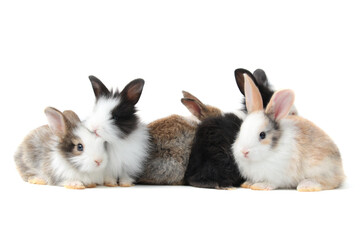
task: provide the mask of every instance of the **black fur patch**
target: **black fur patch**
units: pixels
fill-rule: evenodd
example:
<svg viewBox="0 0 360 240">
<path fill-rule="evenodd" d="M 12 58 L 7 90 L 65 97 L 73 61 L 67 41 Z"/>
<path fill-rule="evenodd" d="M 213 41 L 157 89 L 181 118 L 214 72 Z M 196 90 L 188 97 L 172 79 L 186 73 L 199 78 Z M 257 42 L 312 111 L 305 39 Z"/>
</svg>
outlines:
<svg viewBox="0 0 360 240">
<path fill-rule="evenodd" d="M 121 96 L 120 99 L 121 99 L 120 104 L 115 107 L 112 111 L 113 120 L 122 133 L 126 136 L 128 135 L 135 130 L 138 124 L 139 120 L 136 114 L 136 110 L 135 106 L 128 102 L 127 102 L 126 98 Z"/>
<path fill-rule="evenodd" d="M 225 114 L 225 116 L 206 119 L 200 124 L 197 130 L 191 152 L 188 166 L 185 175 L 185 183 L 193 186 L 209 188 L 239 186 L 246 180 L 241 175 L 234 159 L 231 147 L 243 121 L 234 114 Z"/>
<path fill-rule="evenodd" d="M 139 122 L 139 118 L 136 114 L 137 111 L 135 106 L 127 100 L 127 99 L 118 89 L 114 91 L 113 88 L 109 93 L 105 94 L 102 95 L 103 98 L 112 99 L 116 99 L 120 102 L 119 103 L 111 112 L 112 118 L 116 126 L 120 131 L 117 137 L 124 138 L 126 137 L 130 134 L 135 130 Z"/>
</svg>

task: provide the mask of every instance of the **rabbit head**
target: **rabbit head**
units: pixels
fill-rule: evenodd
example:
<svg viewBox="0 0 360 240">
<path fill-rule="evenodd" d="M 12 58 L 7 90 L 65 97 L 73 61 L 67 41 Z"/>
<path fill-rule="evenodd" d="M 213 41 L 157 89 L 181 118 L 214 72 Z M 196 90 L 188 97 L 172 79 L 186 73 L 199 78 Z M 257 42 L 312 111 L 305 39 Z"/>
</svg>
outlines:
<svg viewBox="0 0 360 240">
<path fill-rule="evenodd" d="M 48 120 L 48 125 L 53 134 L 58 137 L 58 143 L 57 147 L 63 158 L 67 160 L 72 167 L 80 172 L 94 172 L 103 170 L 107 164 L 106 144 L 103 139 L 97 137 L 86 128 L 81 122 L 78 116 L 72 111 L 65 111 L 62 113 L 58 110 L 51 107 L 45 108 L 45 113 Z"/>
<path fill-rule="evenodd" d="M 118 90 L 114 91 L 113 90 L 109 91 L 105 85 L 97 78 L 93 76 L 89 77 L 96 99 L 96 100 L 92 115 L 86 120 L 86 125 L 91 132 L 111 143 L 118 140 L 120 138 L 124 138 L 133 132 L 138 126 L 139 120 L 136 114 L 136 110 L 135 106 L 141 95 L 144 84 L 144 80 L 138 79 L 131 81 L 120 93 Z"/>
</svg>

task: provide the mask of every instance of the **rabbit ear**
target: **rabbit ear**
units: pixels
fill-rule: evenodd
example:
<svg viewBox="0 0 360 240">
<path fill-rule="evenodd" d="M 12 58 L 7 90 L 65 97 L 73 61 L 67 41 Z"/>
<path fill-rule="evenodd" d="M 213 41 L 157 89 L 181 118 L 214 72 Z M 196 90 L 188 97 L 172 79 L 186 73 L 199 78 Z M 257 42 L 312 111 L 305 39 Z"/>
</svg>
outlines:
<svg viewBox="0 0 360 240">
<path fill-rule="evenodd" d="M 293 104 L 295 99 L 295 95 L 293 91 L 288 89 L 286 90 L 282 90 L 275 92 L 270 101 L 266 109 L 265 113 L 275 120 L 279 120 L 287 116 Z"/>
<path fill-rule="evenodd" d="M 80 120 L 77 114 L 74 112 L 70 110 L 67 110 L 63 112 L 63 114 L 69 122 L 73 125 L 75 125 L 80 122 Z"/>
<path fill-rule="evenodd" d="M 51 129 L 54 134 L 62 138 L 64 136 L 65 136 L 67 129 L 66 124 L 66 120 L 64 116 L 60 111 L 56 109 L 51 107 L 47 107 L 45 110 L 45 113 L 47 117 L 50 129 Z"/>
<path fill-rule="evenodd" d="M 203 109 L 201 104 L 193 99 L 187 98 L 182 98 L 181 101 L 188 109 L 193 115 L 199 119 L 201 119 L 203 116 L 202 111 L 203 113 Z"/>
<path fill-rule="evenodd" d="M 252 79 L 246 74 L 244 75 L 245 83 L 245 95 L 246 107 L 249 113 L 257 111 L 263 110 L 263 103 L 261 95 L 259 90 Z"/>
<path fill-rule="evenodd" d="M 184 98 L 181 99 L 181 101 L 195 117 L 202 121 L 206 118 L 219 116 L 222 114 L 221 110 L 215 107 L 208 105 L 203 104 L 200 100 L 188 92 L 184 91 L 182 91 Z"/>
<path fill-rule="evenodd" d="M 249 71 L 245 69 L 239 68 L 240 69 L 236 69 L 234 73 L 235 75 L 237 85 L 240 91 L 244 96 L 245 94 L 245 75 L 246 75 L 252 79 L 254 81 L 256 80 L 254 76 Z"/>
<path fill-rule="evenodd" d="M 184 98 L 191 99 L 192 99 L 202 105 L 205 106 L 200 100 L 190 93 L 186 91 L 182 91 Z"/>
<path fill-rule="evenodd" d="M 135 105 L 138 101 L 141 95 L 145 81 L 142 79 L 135 79 L 125 86 L 125 87 L 121 93 L 121 94 L 125 99 L 127 102 L 133 105 Z"/>
<path fill-rule="evenodd" d="M 256 69 L 253 74 L 254 77 L 257 83 L 257 84 L 262 85 L 266 87 L 270 86 L 269 85 L 269 83 L 267 77 L 265 73 L 262 69 Z"/>
<path fill-rule="evenodd" d="M 109 90 L 106 87 L 99 79 L 94 76 L 90 75 L 92 76 L 89 76 L 96 99 L 98 99 L 102 96 L 106 96 L 110 94 Z"/>
<path fill-rule="evenodd" d="M 202 110 L 206 110 L 207 108 L 208 107 L 204 104 L 197 98 L 188 92 L 186 91 L 182 91 L 184 98 L 182 99 L 193 100 Z M 183 101 L 182 102 L 186 107 L 188 107 Z"/>
</svg>

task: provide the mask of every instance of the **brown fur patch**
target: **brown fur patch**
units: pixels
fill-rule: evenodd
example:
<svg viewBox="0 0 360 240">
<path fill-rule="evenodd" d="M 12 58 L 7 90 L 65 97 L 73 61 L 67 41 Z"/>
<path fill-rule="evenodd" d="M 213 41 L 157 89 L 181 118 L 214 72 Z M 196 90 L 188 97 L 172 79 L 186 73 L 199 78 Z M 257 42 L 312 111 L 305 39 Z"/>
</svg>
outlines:
<svg viewBox="0 0 360 240">
<path fill-rule="evenodd" d="M 184 105 L 189 109 L 189 111 L 201 121 L 207 118 L 212 117 L 221 116 L 222 113 L 221 110 L 215 107 L 208 105 L 203 104 L 200 100 L 188 92 L 184 91 L 182 91 L 184 98 L 181 100 Z M 196 104 L 198 109 L 194 113 L 194 108 L 188 103 L 191 103 L 185 100 L 191 100 Z"/>
<path fill-rule="evenodd" d="M 211 117 L 215 117 L 220 116 L 222 115 L 222 111 L 219 109 L 213 106 L 207 105 L 206 106 L 206 110 L 203 111 L 203 115 L 201 119 L 200 119 L 201 121 L 207 118 Z"/>
<path fill-rule="evenodd" d="M 74 112 L 70 110 L 67 110 L 63 112 L 63 114 L 68 121 L 74 126 L 78 124 L 80 121 L 80 120 L 77 114 Z"/>
<path fill-rule="evenodd" d="M 155 141 L 163 142 L 167 142 L 180 134 L 184 133 L 185 132 L 195 132 L 196 128 L 197 127 L 195 123 L 190 123 L 184 118 L 178 115 L 171 115 L 171 116 L 157 120 L 148 124 L 149 131 L 151 135 L 152 136 L 153 136 Z"/>
<path fill-rule="evenodd" d="M 298 146 L 301 150 L 302 155 L 310 156 L 310 162 L 311 166 L 319 165 L 319 162 L 330 155 L 340 158 L 340 154 L 338 149 L 336 146 L 327 134 L 313 123 L 307 120 L 300 117 L 294 116 L 290 116 L 287 118 L 292 118 L 295 122 L 295 123 L 301 134 L 298 134 L 296 139 L 298 144 Z"/>
<path fill-rule="evenodd" d="M 183 180 L 187 165 L 191 149 L 191 145 L 194 139 L 197 123 L 188 120 L 178 115 L 171 115 L 171 116 L 154 121 L 148 125 L 152 140 L 152 150 L 149 159 L 146 164 L 143 174 L 140 178 L 139 182 L 147 184 L 183 184 Z"/>
<path fill-rule="evenodd" d="M 261 144 L 266 145 L 270 145 L 271 143 L 271 139 L 265 139 L 261 141 Z"/>
<path fill-rule="evenodd" d="M 297 146 L 299 153 L 299 160 L 294 161 L 300 161 L 300 168 L 299 170 L 303 172 L 305 178 L 309 178 L 314 179 L 322 185 L 322 189 L 332 189 L 338 187 L 343 181 L 345 177 L 342 164 L 340 153 L 337 147 L 327 134 L 313 123 L 305 119 L 298 116 L 289 116 L 286 118 L 293 120 L 299 132 L 296 136 Z"/>
</svg>

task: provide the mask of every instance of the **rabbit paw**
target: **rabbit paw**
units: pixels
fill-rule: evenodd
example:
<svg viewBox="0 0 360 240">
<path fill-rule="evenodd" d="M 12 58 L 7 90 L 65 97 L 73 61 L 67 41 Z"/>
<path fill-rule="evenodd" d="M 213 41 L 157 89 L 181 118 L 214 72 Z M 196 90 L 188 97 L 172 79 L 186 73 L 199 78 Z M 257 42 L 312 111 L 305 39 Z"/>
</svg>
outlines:
<svg viewBox="0 0 360 240">
<path fill-rule="evenodd" d="M 269 183 L 265 182 L 261 182 L 253 184 L 250 187 L 250 189 L 255 190 L 264 190 L 262 191 L 274 190 L 275 188 L 274 186 Z"/>
<path fill-rule="evenodd" d="M 97 185 L 94 183 L 89 184 L 85 185 L 86 188 L 95 188 Z"/>
<path fill-rule="evenodd" d="M 297 191 L 302 192 L 313 192 L 320 191 L 322 190 L 321 185 L 321 184 L 314 180 L 306 179 L 304 179 L 299 183 L 297 187 Z"/>
<path fill-rule="evenodd" d="M 48 184 L 47 183 L 44 179 L 36 177 L 32 177 L 28 179 L 28 182 L 32 184 L 44 185 Z"/>
<path fill-rule="evenodd" d="M 64 182 L 64 187 L 68 189 L 73 189 L 80 190 L 85 189 L 85 187 L 83 183 L 79 181 L 69 181 L 65 183 Z"/>
<path fill-rule="evenodd" d="M 246 188 L 250 189 L 253 184 L 250 182 L 246 181 L 242 184 L 241 185 L 240 187 L 245 188 Z"/>
<path fill-rule="evenodd" d="M 225 187 L 216 186 L 215 189 L 222 190 L 236 190 L 236 187 L 231 186 Z"/>
<path fill-rule="evenodd" d="M 118 186 L 117 182 L 115 178 L 107 178 L 106 180 L 105 178 L 104 185 L 104 186 L 111 187 L 116 187 Z"/>
<path fill-rule="evenodd" d="M 133 183 L 129 182 L 120 182 L 119 186 L 122 187 L 130 187 L 135 186 Z"/>
<path fill-rule="evenodd" d="M 133 182 L 135 181 L 130 177 L 126 175 L 124 176 L 122 176 L 119 180 L 119 185 L 122 187 L 130 187 L 134 186 Z"/>
</svg>

